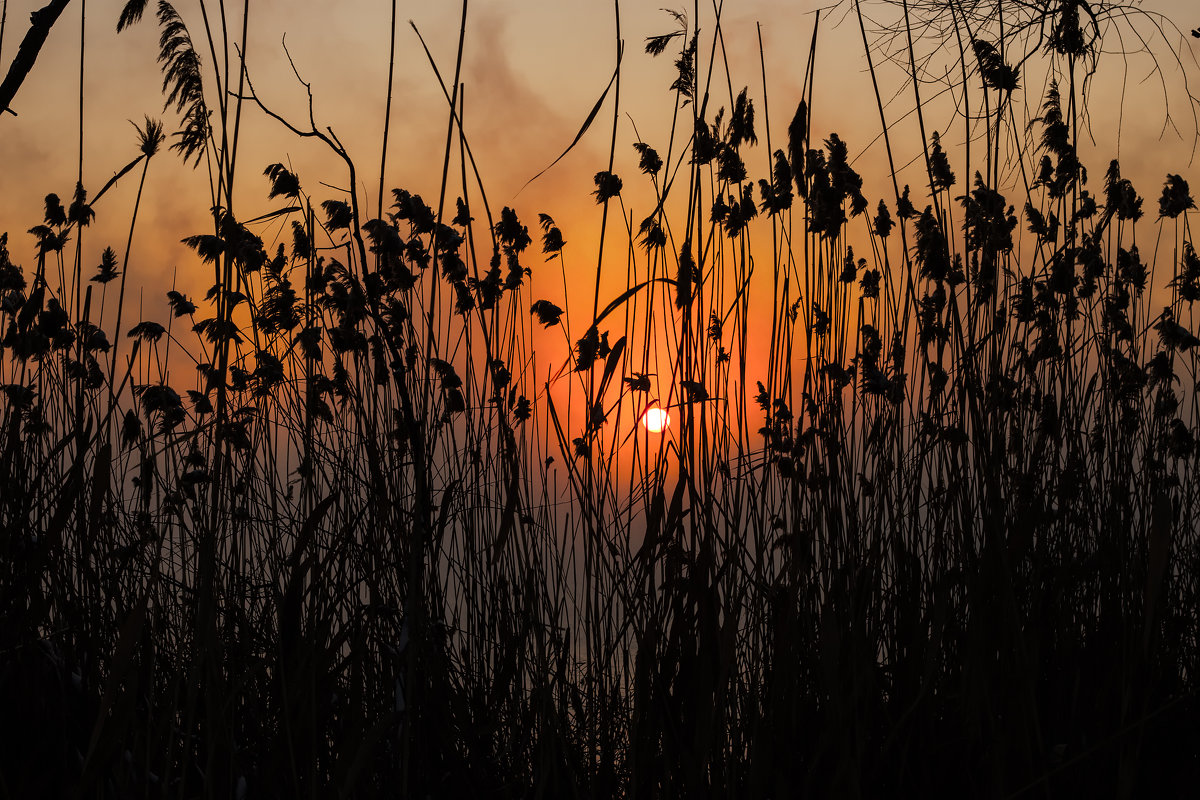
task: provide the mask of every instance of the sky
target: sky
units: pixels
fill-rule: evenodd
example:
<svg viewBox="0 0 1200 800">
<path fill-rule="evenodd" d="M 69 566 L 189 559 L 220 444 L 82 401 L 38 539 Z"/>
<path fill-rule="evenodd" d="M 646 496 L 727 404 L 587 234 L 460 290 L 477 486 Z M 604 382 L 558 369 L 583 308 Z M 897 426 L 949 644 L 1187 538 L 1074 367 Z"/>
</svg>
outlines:
<svg viewBox="0 0 1200 800">
<path fill-rule="evenodd" d="M 591 192 L 591 175 L 606 163 L 612 121 L 610 104 L 578 148 L 542 179 L 520 193 L 521 186 L 565 149 L 606 84 L 614 66 L 615 5 L 594 0 L 476 0 L 469 5 L 464 56 L 465 124 L 494 206 L 515 202 L 542 210 L 565 209 Z M 85 185 L 99 185 L 126 162 L 136 143 L 129 123 L 150 114 L 173 128 L 177 119 L 161 107 L 156 23 L 150 16 L 118 36 L 114 23 L 125 0 L 72 0 L 13 105 L 19 116 L 6 115 L 0 143 L 5 228 L 23 228 L 47 191 L 69 194 L 75 174 L 80 21 L 86 18 L 85 87 Z M 375 172 L 381 143 L 391 6 L 386 0 L 253 0 L 249 3 L 248 70 L 268 104 L 290 118 L 304 118 L 304 94 L 286 61 L 284 43 L 302 77 L 311 82 L 317 121 L 333 127 L 365 173 Z M 410 21 L 423 35 L 447 80 L 452 69 L 462 7 L 455 2 L 397 2 L 397 49 L 388 184 L 418 188 L 436 182 L 445 130 L 445 103 Z M 763 111 L 756 24 L 760 22 L 775 140 L 781 141 L 797 99 L 818 3 L 813 1 L 731 0 L 723 12 L 722 25 L 735 92 L 746 84 Z M 819 45 L 813 128 L 840 131 L 855 153 L 879 128 L 856 25 L 835 9 L 825 13 Z M 627 151 L 634 124 L 648 142 L 665 136 L 670 119 L 671 52 L 655 59 L 643 52 L 644 37 L 674 29 L 659 0 L 636 2 L 619 2 L 621 35 L 626 43 L 619 142 Z M 327 171 L 318 149 L 288 137 L 274 124 L 251 112 L 243 136 L 247 169 L 286 159 Z M 1132 88 L 1126 123 L 1134 137 L 1157 136 L 1162 99 L 1151 81 Z M 7 68 L 31 11 L 45 0 L 8 0 L 0 64 Z M 1184 30 L 1200 25 L 1200 12 L 1186 20 L 1187 0 L 1147 0 L 1143 7 L 1173 17 Z M 151 191 L 164 222 L 189 213 L 186 193 Z M 186 181 L 177 165 L 156 164 L 150 188 Z M 182 0 L 175 5 L 199 37 L 198 3 Z M 867 4 L 868 14 L 885 15 L 889 10 Z M 701 28 L 712 16 L 701 8 Z M 1176 114 L 1187 105 L 1175 97 Z"/>
<path fill-rule="evenodd" d="M 594 2 L 476 0 L 469 7 L 463 74 L 466 130 L 494 207 L 519 204 L 530 217 L 541 211 L 568 218 L 589 201 L 592 175 L 607 164 L 612 103 L 579 146 L 553 170 L 523 191 L 521 187 L 568 146 L 612 75 L 615 56 L 615 25 L 612 6 Z M 80 12 L 86 5 L 85 185 L 98 186 L 130 159 L 136 144 L 130 120 L 141 123 L 144 114 L 163 119 L 172 130 L 177 118 L 162 109 L 155 22 L 150 18 L 117 36 L 113 28 L 123 1 L 74 0 L 49 38 L 35 69 L 13 104 L 19 117 L 7 116 L 0 144 L 3 192 L 0 208 L 4 228 L 23 231 L 36 222 L 46 192 L 68 196 L 75 180 Z M 390 5 L 382 0 L 331 3 L 312 0 L 252 0 L 247 57 L 250 77 L 270 107 L 295 120 L 306 117 L 305 96 L 286 61 L 284 42 L 303 78 L 311 82 L 317 122 L 332 126 L 364 173 L 377 176 L 387 83 Z M 397 3 L 397 47 L 387 186 L 435 194 L 445 136 L 446 104 L 410 20 L 425 38 L 447 81 L 452 73 L 460 19 L 457 3 Z M 671 55 L 654 60 L 641 50 L 645 36 L 672 30 L 672 20 L 653 3 L 624 3 L 621 23 L 627 48 L 621 101 L 631 117 L 622 119 L 621 144 L 629 150 L 631 118 L 645 137 L 666 132 L 670 119 Z M 341 167 L 318 146 L 289 137 L 275 124 L 256 112 L 246 114 L 241 162 L 258 171 L 274 161 L 291 162 L 306 184 L 319 179 L 344 187 Z M 811 33 L 811 17 L 802 4 L 744 3 L 724 21 L 729 40 L 757 62 L 754 21 L 772 19 L 763 36 L 779 64 L 794 60 Z M 177 187 L 195 185 L 180 164 L 155 163 L 146 187 L 153 203 L 144 219 L 148 229 L 170 229 L 207 211 Z M 2 62 L 8 64 L 29 11 L 43 3 L 9 1 Z M 800 82 L 789 66 L 780 89 L 792 113 Z M 199 27 L 195 4 L 184 1 L 177 5 L 191 27 Z M 761 82 L 756 65 L 744 80 Z M 375 198 L 377 177 L 366 188 Z"/>
<path fill-rule="evenodd" d="M 672 115 L 673 49 L 655 59 L 644 52 L 645 38 L 675 29 L 662 1 L 532 0 L 471 0 L 467 16 L 462 76 L 465 89 L 464 125 L 494 211 L 511 204 L 534 233 L 539 211 L 555 217 L 578 264 L 594 258 L 600 211 L 591 197 L 594 173 L 607 167 L 613 120 L 612 95 L 579 145 L 534 183 L 527 183 L 567 148 L 608 82 L 615 65 L 618 9 L 624 50 L 617 135 L 618 171 L 626 180 L 625 200 L 637 220 L 651 209 L 649 186 L 637 173 L 631 144 L 639 138 L 665 151 Z M 80 49 L 83 34 L 84 184 L 92 193 L 136 154 L 135 127 L 147 115 L 164 120 L 168 131 L 178 128 L 178 116 L 163 107 L 153 1 L 144 20 L 118 35 L 114 27 L 124 0 L 73 0 L 48 38 L 37 64 L 11 106 L 18 114 L 0 116 L 0 232 L 9 230 L 14 261 L 32 269 L 33 240 L 25 231 L 41 222 L 43 197 L 51 191 L 69 199 L 75 182 L 78 158 Z M 306 95 L 293 70 L 311 84 L 314 117 L 320 127 L 331 126 L 360 168 L 360 197 L 373 209 L 378 192 L 392 7 L 386 0 L 249 0 L 246 58 L 248 73 L 264 103 L 292 121 L 306 120 Z M 1185 33 L 1200 23 L 1190 0 L 1146 0 L 1142 8 L 1174 20 L 1183 32 L 1156 38 L 1153 18 L 1138 28 L 1160 55 L 1161 74 L 1143 57 L 1103 60 L 1089 105 L 1096 151 L 1084 157 L 1097 177 L 1119 151 L 1125 170 L 1152 205 L 1167 171 L 1180 173 L 1200 187 L 1191 157 L 1197 129 L 1183 81 L 1188 74 L 1200 95 L 1196 58 L 1184 48 L 1177 66 L 1172 50 L 1197 42 Z M 455 2 L 400 0 L 396 5 L 396 53 L 385 187 L 404 187 L 435 203 L 446 134 L 446 103 L 416 32 L 420 31 L 446 81 L 452 74 L 463 6 Z M 813 0 L 726 0 L 721 19 L 729 77 L 718 71 L 711 90 L 717 106 L 747 85 L 759 114 L 760 139 L 781 147 L 798 100 L 819 4 Z M 210 281 L 178 240 L 207 229 L 208 195 L 206 174 L 165 153 L 150 163 L 130 257 L 130 280 L 146 291 L 141 319 L 165 315 L 162 295 L 172 284 L 201 295 Z M 872 203 L 888 194 L 876 107 L 857 26 L 844 7 L 823 12 L 818 40 L 812 126 L 819 137 L 835 130 L 849 143 Z M 241 130 L 239 203 L 258 214 L 271 210 L 262 169 L 275 161 L 289 165 L 316 200 L 337 196 L 346 185 L 345 169 L 320 144 L 288 135 L 279 124 L 248 105 Z M 85 270 L 97 263 L 104 245 L 123 254 L 138 181 L 129 175 L 97 206 L 97 221 L 83 236 Z M 919 155 L 911 94 L 901 91 L 901 72 L 883 60 L 883 50 L 874 53 L 901 163 Z M 2 0 L 5 14 L 0 69 L 7 70 L 30 16 L 46 0 Z M 944 130 L 953 115 L 946 98 L 925 96 L 930 127 Z M 179 0 L 176 5 L 197 41 L 201 40 L 200 2 Z M 770 153 L 762 143 L 748 161 L 752 178 L 764 177 Z M 895 13 L 895 7 L 866 2 L 866 13 L 880 21 Z M 711 5 L 700 4 L 700 24 L 705 42 L 712 22 Z M 564 299 L 557 277 L 540 291 L 550 300 Z M 233 30 L 240 30 L 242 4 L 228 1 Z M 618 293 L 624 273 L 615 268 L 607 293 Z M 1138 34 L 1128 29 L 1126 47 Z"/>
<path fill-rule="evenodd" d="M 606 84 L 614 66 L 614 4 L 587 0 L 476 0 L 469 5 L 464 61 L 467 132 L 496 205 L 514 201 L 521 186 L 566 147 Z M 0 145 L 5 196 L 1 220 L 28 218 L 48 190 L 66 194 L 73 183 L 76 140 L 80 20 L 86 17 L 85 114 L 85 184 L 99 184 L 123 164 L 134 143 L 131 121 L 150 114 L 173 126 L 174 115 L 161 109 L 155 21 L 149 17 L 118 36 L 114 23 L 125 0 L 72 0 L 13 106 L 20 116 L 6 115 Z M 304 96 L 285 59 L 284 42 L 302 76 L 312 84 L 318 121 L 332 126 L 362 165 L 377 163 L 381 140 L 391 6 L 386 0 L 251 0 L 247 54 L 250 76 L 272 107 L 291 117 L 304 113 Z M 445 129 L 445 104 L 410 21 L 421 31 L 444 72 L 452 72 L 461 8 L 458 3 L 403 0 L 397 4 L 397 45 L 389 184 L 417 186 L 435 181 Z M 761 24 L 774 132 L 779 142 L 798 97 L 816 1 L 730 0 L 721 20 L 735 91 L 747 84 L 762 110 L 756 22 Z M 872 135 L 879 129 L 856 27 L 836 9 L 826 13 L 819 41 L 814 128 L 840 131 L 852 144 L 865 138 L 846 131 L 862 129 Z M 648 141 L 665 134 L 670 115 L 671 53 L 655 59 L 641 50 L 646 36 L 672 30 L 673 22 L 660 8 L 661 2 L 619 2 L 621 34 L 627 45 L 622 87 L 621 144 L 628 148 L 633 123 Z M 518 201 L 534 206 L 590 191 L 590 177 L 607 157 L 610 105 L 577 150 L 540 181 L 522 192 Z M 319 156 L 255 114 L 250 114 L 243 140 L 250 143 L 244 161 L 255 166 L 290 157 L 300 164 Z M 7 68 L 30 13 L 46 0 L 8 0 L 0 64 Z M 1126 121 L 1148 123 L 1132 135 L 1157 134 L 1161 101 L 1154 86 L 1136 86 Z M 1143 8 L 1172 16 L 1183 30 L 1200 25 L 1200 12 L 1187 19 L 1188 0 L 1147 0 Z M 198 3 L 182 0 L 175 5 L 199 35 Z M 178 169 L 155 165 L 161 181 L 180 181 Z M 183 196 L 161 197 L 159 203 L 186 205 Z M 883 15 L 887 10 L 867 3 L 868 14 Z M 702 7 L 702 28 L 711 17 Z"/>
</svg>

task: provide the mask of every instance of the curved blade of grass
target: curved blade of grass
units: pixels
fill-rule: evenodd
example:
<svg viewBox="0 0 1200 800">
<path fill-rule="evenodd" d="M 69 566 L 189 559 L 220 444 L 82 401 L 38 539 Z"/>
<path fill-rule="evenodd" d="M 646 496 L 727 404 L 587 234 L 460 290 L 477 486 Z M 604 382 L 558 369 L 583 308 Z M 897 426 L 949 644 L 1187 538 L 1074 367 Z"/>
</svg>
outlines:
<svg viewBox="0 0 1200 800">
<path fill-rule="evenodd" d="M 610 81 L 601 95 L 594 105 L 575 137 L 565 150 L 550 164 L 526 182 L 517 193 L 519 195 L 521 191 L 556 165 L 577 145 L 590 127 L 601 109 L 619 74 L 621 59 L 618 55 L 617 63 Z"/>
</svg>

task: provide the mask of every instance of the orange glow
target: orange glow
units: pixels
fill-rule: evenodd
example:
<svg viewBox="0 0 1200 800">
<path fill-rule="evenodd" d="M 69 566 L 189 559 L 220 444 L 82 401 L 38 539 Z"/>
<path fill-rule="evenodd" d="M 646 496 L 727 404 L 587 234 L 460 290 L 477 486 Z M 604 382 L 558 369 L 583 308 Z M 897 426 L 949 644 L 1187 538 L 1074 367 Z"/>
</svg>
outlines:
<svg viewBox="0 0 1200 800">
<path fill-rule="evenodd" d="M 649 432 L 656 433 L 662 433 L 670 424 L 671 420 L 669 415 L 665 409 L 655 407 L 647 409 L 643 416 L 642 422 Z"/>
</svg>

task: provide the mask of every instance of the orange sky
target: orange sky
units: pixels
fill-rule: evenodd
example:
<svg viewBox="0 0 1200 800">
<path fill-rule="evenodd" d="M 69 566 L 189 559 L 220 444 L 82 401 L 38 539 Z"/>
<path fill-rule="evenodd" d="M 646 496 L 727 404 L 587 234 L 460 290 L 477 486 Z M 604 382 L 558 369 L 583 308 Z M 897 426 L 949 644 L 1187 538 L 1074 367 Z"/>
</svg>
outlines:
<svg viewBox="0 0 1200 800">
<path fill-rule="evenodd" d="M 516 197 L 519 188 L 568 144 L 613 70 L 613 4 L 591 0 L 476 0 L 470 4 L 465 57 L 466 125 L 494 206 L 516 203 L 526 218 L 545 210 L 560 220 L 587 219 L 592 176 L 606 161 L 612 108 L 606 108 L 583 143 L 556 168 Z M 148 115 L 164 118 L 170 130 L 177 120 L 162 108 L 156 53 L 157 24 L 150 18 L 118 36 L 114 24 L 124 0 L 73 0 L 49 38 L 36 67 L 13 104 L 20 117 L 5 116 L 0 134 L 0 220 L 20 252 L 18 233 L 39 222 L 41 198 L 49 191 L 69 195 L 75 176 L 80 12 L 87 18 L 85 184 L 95 189 L 132 156 L 135 143 L 129 121 Z M 303 76 L 313 84 L 318 121 L 333 126 L 367 175 L 375 174 L 381 140 L 390 4 L 384 0 L 254 0 L 250 3 L 249 72 L 274 107 L 291 116 L 303 113 L 303 96 L 283 57 L 284 36 Z M 457 3 L 401 1 L 398 5 L 398 49 L 388 185 L 434 193 L 444 132 L 444 104 L 408 19 L 420 28 L 444 71 L 452 71 L 460 8 Z M 816 1 L 740 0 L 726 3 L 723 24 L 735 91 L 748 84 L 763 113 L 755 23 L 762 22 L 775 142 L 780 143 L 797 99 Z M 856 27 L 824 25 L 819 51 L 814 127 L 821 133 L 838 129 L 856 153 L 879 130 Z M 641 51 L 645 36 L 673 29 L 659 2 L 621 2 L 621 27 L 627 46 L 621 103 L 651 145 L 664 140 L 670 112 L 671 53 L 654 60 Z M 243 135 L 243 186 L 252 191 L 266 186 L 256 176 L 268 162 L 291 159 L 308 187 L 320 179 L 343 185 L 339 167 L 316 148 L 283 135 L 277 126 L 251 110 Z M 206 211 L 195 207 L 187 170 L 165 158 L 151 168 L 146 230 L 180 231 Z M 1125 144 L 1158 136 L 1162 102 L 1153 81 L 1137 85 L 1145 69 L 1133 76 L 1125 123 Z M 0 64 L 7 68 L 31 12 L 45 0 L 9 0 Z M 1187 19 L 1188 0 L 1152 0 L 1143 7 L 1173 16 L 1184 29 L 1200 25 L 1200 12 Z M 1175 171 L 1185 171 L 1189 147 L 1169 135 L 1155 151 L 1168 151 Z M 119 208 L 130 199 L 118 191 L 99 219 L 127 216 Z M 628 155 L 633 135 L 628 117 L 621 120 L 618 152 Z M 181 0 L 176 4 L 198 36 L 197 3 Z M 1178 95 L 1172 109 L 1186 138 L 1191 119 Z M 1102 89 L 1116 84 L 1112 72 L 1097 79 Z M 166 242 L 152 252 L 166 259 L 172 249 Z M 377 178 L 371 177 L 365 188 L 373 197 Z M 905 96 L 894 107 L 909 106 Z"/>
<path fill-rule="evenodd" d="M 589 310 L 600 211 L 591 198 L 592 174 L 606 167 L 613 111 L 610 100 L 581 144 L 554 169 L 522 191 L 521 187 L 568 145 L 613 72 L 615 27 L 613 4 L 594 0 L 472 0 L 468 19 L 463 77 L 466 88 L 465 125 L 495 211 L 512 204 L 534 234 L 538 211 L 554 215 L 568 240 L 568 259 L 587 279 L 572 282 L 586 295 L 571 302 Z M 92 193 L 137 153 L 132 121 L 151 115 L 175 130 L 178 117 L 162 110 L 157 52 L 158 23 L 151 16 L 118 36 L 114 25 L 124 0 L 74 0 L 53 30 L 34 70 L 12 104 L 19 116 L 0 116 L 0 231 L 8 230 L 14 261 L 32 268 L 32 238 L 24 231 L 41 222 L 42 198 L 51 191 L 69 200 L 76 174 L 80 16 L 86 13 L 84 183 Z M 318 124 L 332 126 L 360 167 L 360 197 L 373 209 L 378 178 L 391 4 L 383 0 L 251 0 L 247 57 L 249 72 L 265 101 L 289 118 L 303 120 L 306 100 L 283 55 L 284 37 L 301 75 L 312 83 Z M 461 6 L 450 1 L 398 2 L 395 86 L 386 186 L 408 188 L 435 203 L 446 127 L 446 106 L 409 20 L 421 30 L 447 80 L 452 72 Z M 760 146 L 747 158 L 752 178 L 764 177 L 768 159 L 756 23 L 761 21 L 773 145 L 781 148 L 800 90 L 816 1 L 729 0 L 722 22 L 734 94 L 748 84 L 759 113 Z M 178 240 L 208 227 L 205 172 L 184 167 L 173 154 L 163 154 L 150 167 L 131 260 L 131 285 L 145 287 L 145 311 L 132 310 L 128 320 L 166 316 L 163 295 L 178 268 L 181 287 L 201 296 L 211 277 Z M 654 60 L 643 52 L 645 37 L 674 29 L 660 2 L 624 2 L 619 5 L 626 55 L 622 74 L 617 171 L 626 181 L 625 201 L 641 220 L 653 201 L 630 148 L 635 123 L 645 141 L 665 151 L 672 106 L 673 50 Z M 1181 173 L 1200 188 L 1189 161 L 1195 126 L 1176 65 L 1163 60 L 1165 88 L 1179 132 L 1159 137 L 1164 121 L 1163 94 L 1145 59 L 1131 60 L 1121 141 L 1122 162 L 1151 207 L 1167 170 Z M 876 136 L 879 125 L 856 24 L 840 11 L 826 15 L 819 42 L 813 127 L 820 138 L 837 130 L 857 155 Z M 344 169 L 320 145 L 297 140 L 253 108 L 246 108 L 239 159 L 243 216 L 270 211 L 262 169 L 271 162 L 290 163 L 315 200 L 338 196 L 318 183 L 345 186 Z M 1115 151 L 1121 60 L 1103 61 L 1091 107 L 1098 150 L 1086 159 L 1096 182 Z M 122 254 L 137 181 L 131 174 L 97 206 L 97 223 L 84 233 L 85 272 L 108 244 Z M 6 69 L 38 0 L 9 0 L 0 63 Z M 877 145 L 858 161 L 870 202 L 890 195 Z M 1143 7 L 1173 17 L 1184 31 L 1200 24 L 1200 12 L 1185 13 L 1192 0 L 1148 0 Z M 561 300 L 562 277 L 534 255 L 534 296 Z M 625 234 L 615 227 L 610 295 L 623 289 Z M 898 122 L 897 141 L 901 162 L 918 155 L 912 118 Z M 200 41 L 199 3 L 181 0 L 176 5 Z M 931 100 L 929 127 L 943 129 L 950 109 Z M 713 83 L 714 105 L 729 105 L 722 73 Z M 911 94 L 902 94 L 888 108 L 893 120 L 911 106 Z M 884 94 L 898 86 L 899 73 L 882 65 Z M 1196 62 L 1189 51 L 1182 56 L 1196 78 Z M 711 11 L 702 11 L 701 28 L 711 25 Z M 1200 42 L 1172 34 L 1172 44 Z"/>
<path fill-rule="evenodd" d="M 543 210 L 563 221 L 590 210 L 591 175 L 606 165 L 611 117 L 611 103 L 585 139 L 560 165 L 516 197 L 522 186 L 568 145 L 607 82 L 615 61 L 613 8 L 603 3 L 535 0 L 500 2 L 478 0 L 470 5 L 463 79 L 466 86 L 466 128 L 494 207 L 515 203 L 530 222 Z M 276 110 L 302 120 L 304 96 L 283 55 L 283 37 L 303 77 L 312 83 L 318 122 L 332 126 L 367 176 L 366 193 L 375 198 L 386 82 L 390 4 L 384 1 L 331 3 L 309 0 L 255 0 L 251 3 L 248 66 L 256 86 Z M 13 104 L 20 117 L 6 116 L 0 146 L 4 193 L 0 206 L 3 228 L 21 232 L 40 221 L 41 198 L 50 190 L 67 197 L 75 179 L 80 0 L 73 0 L 49 39 L 36 68 Z M 155 22 L 150 18 L 118 36 L 113 29 L 122 2 L 87 0 L 85 184 L 96 188 L 133 155 L 136 141 L 128 120 L 140 121 L 145 113 L 175 125 L 173 113 L 162 111 Z M 458 4 L 401 2 L 398 8 L 398 45 L 387 185 L 436 195 L 445 129 L 445 103 L 408 19 L 417 24 L 449 80 L 459 25 Z M 654 60 L 641 51 L 645 36 L 671 30 L 671 21 L 653 3 L 624 3 L 621 28 L 628 44 L 621 102 L 645 136 L 663 138 L 670 119 L 671 54 Z M 794 64 L 812 28 L 800 5 L 752 2 L 725 17 L 726 36 L 742 61 L 753 55 L 742 82 L 758 82 L 754 20 L 776 20 L 763 32 L 780 94 L 780 118 L 791 113 L 798 94 Z M 317 179 L 344 186 L 343 170 L 320 147 L 293 139 L 256 111 L 247 113 L 242 138 L 243 187 L 265 191 L 266 181 L 257 177 L 268 162 L 289 161 L 317 197 Z M 147 188 L 152 204 L 138 224 L 185 234 L 189 220 L 203 220 L 206 208 L 194 202 L 195 175 L 163 158 L 152 167 Z M 7 65 L 30 11 L 44 1 L 8 2 L 8 22 L 1 59 Z M 105 199 L 111 210 L 99 218 L 123 217 L 132 198 L 120 193 Z M 186 0 L 177 4 L 198 36 L 199 16 Z M 621 124 L 621 153 L 631 152 L 632 130 L 626 117 Z M 154 252 L 171 261 L 170 236 Z M 785 14 L 771 5 L 791 7 Z"/>
</svg>

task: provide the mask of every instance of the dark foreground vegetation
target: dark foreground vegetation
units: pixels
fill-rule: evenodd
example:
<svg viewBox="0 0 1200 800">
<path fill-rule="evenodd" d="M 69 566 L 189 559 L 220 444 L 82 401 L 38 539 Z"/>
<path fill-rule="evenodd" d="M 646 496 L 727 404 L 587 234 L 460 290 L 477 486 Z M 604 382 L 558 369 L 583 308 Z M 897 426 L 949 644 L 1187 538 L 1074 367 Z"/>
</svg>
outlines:
<svg viewBox="0 0 1200 800">
<path fill-rule="evenodd" d="M 148 118 L 117 181 L 136 181 L 171 149 L 210 173 L 212 228 L 183 235 L 213 287 L 202 300 L 172 289 L 151 319 L 134 319 L 125 269 L 141 235 L 134 206 L 127 240 L 109 247 L 84 237 L 109 188 L 46 199 L 43 224 L 0 241 L 0 797 L 161 797 L 1172 797 L 1200 786 L 1197 320 L 1200 266 L 1189 225 L 1195 208 L 1184 178 L 1170 175 L 1147 203 L 1114 161 L 1088 173 L 1078 157 L 1084 89 L 1106 33 L 1166 23 L 1099 2 L 933 3 L 873 7 L 896 23 L 865 50 L 914 76 L 918 47 L 938 37 L 958 74 L 962 150 L 924 126 L 921 81 L 907 86 L 922 132 L 922 184 L 884 178 L 885 198 L 868 200 L 842 138 L 815 135 L 811 68 L 784 142 L 771 142 L 767 96 L 756 102 L 725 73 L 719 18 L 691 9 L 645 47 L 676 61 L 674 139 L 633 145 L 634 166 L 617 175 L 628 141 L 595 180 L 609 251 L 572 256 L 551 216 L 533 228 L 487 204 L 457 113 L 459 66 L 439 72 L 448 98 L 447 167 L 434 204 L 398 189 L 375 207 L 363 194 L 314 197 L 283 164 L 234 170 L 239 116 L 273 112 L 227 43 L 233 75 L 210 63 L 239 28 L 209 1 L 186 19 L 167 3 L 128 2 L 120 25 L 159 25 L 168 104 L 184 126 L 171 140 Z M 557 275 L 570 257 L 572 274 L 627 269 L 626 293 L 572 296 L 573 312 L 534 293 L 535 273 Z M 365 183 L 331 128 L 277 117 L 283 134 L 320 138 L 345 165 L 344 185 Z M 1034 64 L 1054 77 L 1029 128 L 1018 104 Z M 675 420 L 661 438 L 635 425 L 656 392 Z M 622 200 L 636 180 L 651 188 L 659 207 L 635 219 Z M 564 363 L 537 363 L 533 345 L 563 337 L 573 344 Z M 234 184 L 259 179 L 267 202 L 234 209 Z M 625 252 L 613 252 L 612 229 L 627 231 Z"/>
</svg>

